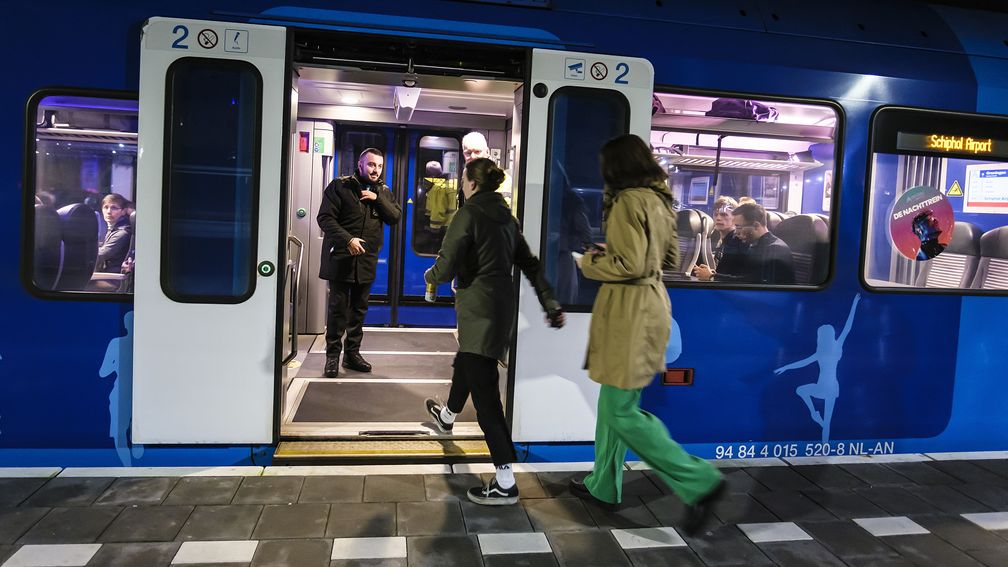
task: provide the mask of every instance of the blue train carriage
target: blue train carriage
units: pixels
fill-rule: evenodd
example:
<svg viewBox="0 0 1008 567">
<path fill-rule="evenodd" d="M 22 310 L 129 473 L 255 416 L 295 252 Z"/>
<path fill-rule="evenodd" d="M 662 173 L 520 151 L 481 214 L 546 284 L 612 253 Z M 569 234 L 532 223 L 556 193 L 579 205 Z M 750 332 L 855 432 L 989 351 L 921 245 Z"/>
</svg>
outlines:
<svg viewBox="0 0 1008 567">
<path fill-rule="evenodd" d="M 909 16 L 921 34 L 858 29 L 856 20 L 883 22 L 887 16 L 866 5 L 848 15 L 852 29 L 812 33 L 823 24 L 800 10 L 762 20 L 728 5 L 626 14 L 581 5 L 569 11 L 484 6 L 465 15 L 471 23 L 425 18 L 418 7 L 401 6 L 382 18 L 330 10 L 273 8 L 225 22 L 154 16 L 143 25 L 138 82 L 123 84 L 116 64 L 103 86 L 140 92 L 44 88 L 30 97 L 26 116 L 21 282 L 9 281 L 17 312 L 40 314 L 6 342 L 0 410 L 0 456 L 12 464 L 184 464 L 262 462 L 275 453 L 286 462 L 359 453 L 360 440 L 438 439 L 417 410 L 424 396 L 446 388 L 454 342 L 450 286 L 441 286 L 439 304 L 424 305 L 422 273 L 431 264 L 450 218 L 470 132 L 481 134 L 488 154 L 510 172 L 512 206 L 570 314 L 565 330 L 548 330 L 528 283 L 521 282 L 516 343 L 502 369 L 502 393 L 515 435 L 531 459 L 590 459 L 597 389 L 581 368 L 594 286 L 575 270 L 570 252 L 602 238 L 597 150 L 607 138 L 630 131 L 650 141 L 679 203 L 681 265 L 665 274 L 675 316 L 665 372 L 643 400 L 689 448 L 710 459 L 1003 449 L 1005 390 L 994 377 L 1001 339 L 984 331 L 1003 303 L 1002 201 L 1008 200 L 1003 90 L 1005 57 L 975 12 L 923 7 Z M 316 276 L 321 236 L 314 219 L 322 189 L 333 177 L 352 173 L 358 152 L 369 146 L 385 153 L 386 181 L 404 208 L 403 221 L 386 230 L 364 343 L 387 373 L 322 380 L 326 288 Z M 704 281 L 694 268 L 715 265 L 724 198 L 751 199 L 767 212 L 760 226 L 790 249 L 793 276 L 786 281 Z M 614 17 L 622 25 L 656 32 L 614 38 L 609 29 Z M 474 418 L 463 414 L 457 437 L 478 440 Z M 370 457 L 426 458 L 399 445 Z M 356 441 L 319 452 L 296 441 Z M 665 39 L 672 32 L 684 49 L 670 56 Z M 45 318 L 61 321 L 55 338 Z M 124 29 L 140 16 L 121 14 Z M 535 14 L 537 28 L 521 25 Z"/>
</svg>

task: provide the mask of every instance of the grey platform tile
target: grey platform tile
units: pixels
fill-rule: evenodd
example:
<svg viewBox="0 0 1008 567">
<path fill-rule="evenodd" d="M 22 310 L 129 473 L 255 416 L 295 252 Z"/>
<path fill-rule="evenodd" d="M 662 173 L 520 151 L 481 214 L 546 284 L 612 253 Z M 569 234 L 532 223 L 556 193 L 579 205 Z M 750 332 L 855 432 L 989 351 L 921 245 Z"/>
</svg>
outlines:
<svg viewBox="0 0 1008 567">
<path fill-rule="evenodd" d="M 866 486 L 865 482 L 841 468 L 834 465 L 804 465 L 792 467 L 792 469 L 820 488 L 827 489 L 834 489 L 853 488 Z"/>
<path fill-rule="evenodd" d="M 646 475 L 644 471 L 624 471 L 623 476 L 622 495 L 624 499 L 636 496 L 647 498 L 658 497 L 668 492 L 662 490 L 657 484 L 664 484 L 655 476 L 653 481 L 651 475 Z"/>
<path fill-rule="evenodd" d="M 895 536 L 886 539 L 886 543 L 893 547 L 905 558 L 918 565 L 933 565 L 945 567 L 974 567 L 982 565 L 963 551 L 956 548 L 934 535 L 921 535 Z"/>
<path fill-rule="evenodd" d="M 722 522 L 727 524 L 773 522 L 778 521 L 778 518 L 757 501 L 748 493 L 728 493 L 718 501 L 713 508 L 713 512 Z"/>
<path fill-rule="evenodd" d="M 959 480 L 931 466 L 929 462 L 912 462 L 910 463 L 887 463 L 884 465 L 909 479 L 914 483 L 921 485 L 950 484 L 957 484 Z"/>
<path fill-rule="evenodd" d="M 983 513 L 963 514 L 963 518 L 987 530 L 1008 530 L 1008 512 L 992 512 L 990 513 Z"/>
<path fill-rule="evenodd" d="M 0 565 L 3 565 L 3 562 L 12 555 L 17 550 L 17 546 L 11 545 L 0 545 Z"/>
<path fill-rule="evenodd" d="M 915 567 L 914 563 L 907 559 L 899 556 L 865 556 L 849 558 L 845 560 L 850 567 Z M 927 562 L 921 565 L 929 565 Z"/>
<path fill-rule="evenodd" d="M 18 543 L 31 544 L 49 544 L 88 543 L 94 542 L 120 512 L 121 508 L 113 507 L 97 507 L 93 508 L 56 508 L 52 510 L 21 537 Z"/>
<path fill-rule="evenodd" d="M 990 485 L 999 485 L 1003 486 L 1008 485 L 1008 479 L 978 465 L 974 462 L 966 461 L 935 461 L 928 464 L 936 469 L 957 479 L 962 483 L 980 483 Z"/>
<path fill-rule="evenodd" d="M 258 543 L 256 541 L 192 541 L 182 543 L 179 550 L 172 561 L 172 565 L 181 564 L 188 565 L 214 563 L 218 564 L 235 563 L 247 564 L 253 559 Z"/>
<path fill-rule="evenodd" d="M 441 474 L 439 475 L 424 475 L 425 494 L 428 501 L 467 500 L 466 493 L 470 488 L 484 484 L 479 475 L 473 474 Z M 523 492 L 520 497 L 526 497 Z"/>
<path fill-rule="evenodd" d="M 774 565 L 759 548 L 748 540 L 742 532 L 734 525 L 725 525 L 712 528 L 694 537 L 684 537 L 687 543 L 706 565 L 711 566 L 744 565 L 748 567 L 761 567 Z"/>
<path fill-rule="evenodd" d="M 551 546 L 560 566 L 583 567 L 602 567 L 631 566 L 629 560 L 615 539 L 609 531 L 590 530 L 574 532 L 554 532 L 547 534 Z"/>
<path fill-rule="evenodd" d="M 777 467 L 752 467 L 744 469 L 750 476 L 763 485 L 774 491 L 791 491 L 817 489 L 818 487 L 789 466 L 781 466 Z"/>
<path fill-rule="evenodd" d="M 994 533 L 962 516 L 943 515 L 937 516 L 922 516 L 913 516 L 912 519 L 935 535 L 960 549 L 968 551 L 986 549 L 995 549 L 1004 547 L 1008 542 Z M 1004 562 L 1008 565 L 1008 555 Z"/>
<path fill-rule="evenodd" d="M 893 517 L 860 518 L 854 519 L 854 522 L 876 537 L 906 536 L 909 535 L 924 535 L 928 533 L 926 529 L 907 517 L 903 516 Z"/>
<path fill-rule="evenodd" d="M 774 522 L 770 523 L 739 524 L 738 527 L 751 541 L 758 544 L 780 542 L 787 542 L 812 540 L 811 536 L 793 522 Z"/>
<path fill-rule="evenodd" d="M 817 542 L 813 541 L 796 541 L 784 543 L 769 543 L 760 545 L 761 550 L 777 564 L 782 567 L 846 567 L 846 564 Z"/>
<path fill-rule="evenodd" d="M 45 507 L 89 506 L 113 482 L 113 478 L 79 478 L 75 477 L 67 478 L 56 477 L 50 480 L 23 503 L 23 505 Z"/>
<path fill-rule="evenodd" d="M 751 495 L 771 512 L 778 517 L 780 521 L 802 521 L 819 520 L 826 521 L 836 519 L 833 515 L 814 501 L 798 491 L 785 491 L 780 490 L 771 492 L 755 492 Z"/>
<path fill-rule="evenodd" d="M 484 556 L 496 555 L 530 554 L 553 553 L 548 540 L 542 532 L 532 532 L 528 533 L 484 534 L 477 535 L 481 552 Z"/>
<path fill-rule="evenodd" d="M 0 507 L 10 507 L 17 506 L 31 495 L 47 482 L 48 478 L 0 478 Z"/>
<path fill-rule="evenodd" d="M 231 503 L 242 479 L 241 477 L 181 477 L 162 504 L 169 505 L 225 505 Z"/>
<path fill-rule="evenodd" d="M 924 485 L 907 487 L 908 491 L 927 503 L 944 512 L 954 514 L 989 512 L 991 508 L 967 496 L 947 485 Z"/>
<path fill-rule="evenodd" d="M 568 497 L 572 496 L 569 489 L 570 482 L 574 477 L 581 478 L 587 474 L 582 471 L 566 471 L 564 472 L 545 472 L 537 473 L 538 478 L 548 496 L 551 497 Z"/>
<path fill-rule="evenodd" d="M 970 461 L 973 463 L 1004 478 L 1008 479 L 1008 460 L 1002 459 L 993 459 L 989 460 L 978 460 Z"/>
<path fill-rule="evenodd" d="M 582 501 L 596 525 L 604 529 L 616 528 L 629 529 L 636 528 L 655 527 L 660 525 L 657 519 L 649 510 L 640 497 L 624 495 L 622 504 L 617 511 L 608 510 L 591 501 Z"/>
<path fill-rule="evenodd" d="M 521 505 L 493 507 L 479 505 L 468 501 L 460 502 L 466 529 L 470 534 L 484 534 L 532 532 L 532 526 L 525 508 Z"/>
<path fill-rule="evenodd" d="M 26 532 L 49 512 L 50 508 L 19 507 L 21 508 L 0 508 L 0 544 L 13 544 Z"/>
<path fill-rule="evenodd" d="M 971 550 L 967 552 L 970 556 L 988 567 L 1004 567 L 1008 561 L 1008 542 L 1000 548 L 977 550 Z"/>
<path fill-rule="evenodd" d="M 685 505 L 675 495 L 668 495 L 653 499 L 644 499 L 645 504 L 662 526 L 675 526 L 679 524 L 684 516 L 685 512 Z"/>
<path fill-rule="evenodd" d="M 407 567 L 407 559 L 404 557 L 400 558 L 378 559 L 356 559 L 334 560 L 329 563 L 329 567 Z"/>
<path fill-rule="evenodd" d="M 361 502 L 363 498 L 363 490 L 365 479 L 365 475 L 343 476 L 313 476 L 305 477 L 303 486 L 300 493 L 299 502 L 304 503 L 334 503 Z M 435 475 L 439 476 L 453 476 L 451 475 Z"/>
<path fill-rule="evenodd" d="M 905 515 L 934 513 L 941 512 L 938 508 L 921 500 L 904 488 L 890 486 L 888 487 L 874 487 L 858 489 L 854 489 L 855 493 L 863 497 L 884 510 L 890 515 L 900 516 Z"/>
<path fill-rule="evenodd" d="M 252 534 L 252 539 L 264 540 L 265 539 L 320 538 L 324 536 L 331 505 L 323 503 L 311 503 L 309 504 L 266 505 Z"/>
<path fill-rule="evenodd" d="M 500 555 L 484 556 L 483 561 L 484 567 L 557 567 L 558 565 L 556 558 L 552 553 L 539 553 L 535 554 L 526 554 Z"/>
<path fill-rule="evenodd" d="M 333 542 L 331 554 L 331 560 L 383 559 L 407 558 L 407 541 L 405 537 L 365 537 L 363 538 L 336 538 Z"/>
<path fill-rule="evenodd" d="M 95 500 L 94 505 L 113 505 L 117 506 L 138 504 L 151 505 L 159 504 L 170 491 L 177 481 L 177 478 L 162 478 L 118 478 L 106 489 L 104 493 Z"/>
<path fill-rule="evenodd" d="M 745 469 L 739 468 L 726 468 L 720 469 L 727 484 L 727 493 L 746 493 L 756 491 L 768 490 L 768 487 L 762 484 L 747 473 Z"/>
<path fill-rule="evenodd" d="M 364 486 L 364 502 L 388 502 L 425 501 L 426 497 L 424 480 L 422 475 L 367 475 Z"/>
<path fill-rule="evenodd" d="M 192 506 L 145 506 L 125 508 L 122 512 L 100 536 L 100 542 L 160 542 L 173 541 L 194 509 Z"/>
<path fill-rule="evenodd" d="M 867 464 L 850 464 L 838 465 L 844 470 L 860 479 L 870 486 L 880 486 L 901 485 L 914 484 L 909 479 L 883 464 L 869 463 Z"/>
<path fill-rule="evenodd" d="M 686 543 L 675 529 L 670 527 L 661 527 L 657 528 L 615 529 L 610 531 L 622 549 L 626 550 L 633 549 L 644 549 L 668 547 L 684 547 Z"/>
<path fill-rule="evenodd" d="M 107 543 L 102 546 L 87 565 L 91 567 L 167 567 L 181 546 L 181 542 L 169 542 L 165 543 Z"/>
<path fill-rule="evenodd" d="M 346 503 L 332 506 L 330 513 L 325 536 L 339 538 L 381 537 L 396 536 L 396 503 Z"/>
<path fill-rule="evenodd" d="M 873 536 L 858 525 L 851 521 L 839 521 L 827 522 L 804 522 L 799 525 L 816 540 L 828 549 L 835 555 L 844 558 L 868 556 L 877 557 L 895 556 L 896 552 L 881 540 Z"/>
<path fill-rule="evenodd" d="M 98 550 L 101 544 L 53 544 L 51 545 L 26 545 L 17 550 L 4 564 L 5 567 L 35 567 L 58 566 L 81 566 L 86 565 Z"/>
<path fill-rule="evenodd" d="M 573 498 L 556 498 L 526 501 L 521 503 L 525 508 L 532 523 L 533 527 L 536 531 L 557 531 L 595 529 L 596 525 L 580 500 Z"/>
<path fill-rule="evenodd" d="M 401 536 L 434 535 L 465 534 L 466 530 L 459 502 L 455 501 L 445 501 L 441 502 L 405 502 L 397 504 L 397 533 Z"/>
<path fill-rule="evenodd" d="M 983 484 L 969 483 L 953 486 L 956 490 L 997 510 L 1008 510 L 1008 488 L 998 486 Z"/>
<path fill-rule="evenodd" d="M 838 518 L 847 519 L 859 517 L 885 516 L 889 513 L 858 494 L 848 489 L 826 489 L 802 492 L 805 496 Z"/>
<path fill-rule="evenodd" d="M 624 550 L 634 567 L 702 567 L 705 565 L 694 552 L 687 548 L 666 548 L 632 549 Z"/>
<path fill-rule="evenodd" d="M 250 567 L 327 567 L 330 562 L 330 555 L 333 544 L 332 540 L 324 539 L 304 539 L 300 540 L 288 540 L 260 541 Z"/>
<path fill-rule="evenodd" d="M 482 560 L 477 541 L 476 536 L 421 536 L 407 538 L 408 562 L 408 567 L 443 567 L 449 565 L 456 566 L 478 566 L 482 564 Z"/>
<path fill-rule="evenodd" d="M 529 499 L 548 498 L 550 496 L 540 481 L 537 473 L 515 473 L 514 475 L 518 486 L 521 499 Z M 481 475 L 482 484 L 487 484 L 494 476 L 494 472 Z M 474 486 L 481 483 L 477 482 Z"/>
<path fill-rule="evenodd" d="M 260 505 L 227 505 L 225 506 L 197 506 L 179 532 L 177 539 L 185 541 L 196 540 L 212 541 L 217 540 L 236 540 L 249 539 L 264 507 Z"/>
<path fill-rule="evenodd" d="M 273 476 L 262 476 L 260 477 L 244 477 L 233 500 L 233 504 L 284 504 L 297 502 L 303 482 L 303 477 Z"/>
</svg>

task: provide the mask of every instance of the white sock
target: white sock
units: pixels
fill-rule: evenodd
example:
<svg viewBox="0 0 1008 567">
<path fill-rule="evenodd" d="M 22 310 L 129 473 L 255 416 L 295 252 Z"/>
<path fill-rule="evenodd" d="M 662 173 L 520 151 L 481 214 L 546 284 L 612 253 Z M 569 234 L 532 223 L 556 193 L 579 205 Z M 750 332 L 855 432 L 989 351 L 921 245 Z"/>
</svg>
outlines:
<svg viewBox="0 0 1008 567">
<path fill-rule="evenodd" d="M 440 415 L 442 421 L 447 424 L 452 424 L 455 420 L 457 414 L 449 410 L 447 406 L 443 406 Z"/>
<path fill-rule="evenodd" d="M 514 486 L 516 482 L 513 473 L 512 468 L 510 464 L 506 464 L 498 467 L 496 467 L 496 480 L 498 485 L 503 489 L 507 490 Z"/>
</svg>

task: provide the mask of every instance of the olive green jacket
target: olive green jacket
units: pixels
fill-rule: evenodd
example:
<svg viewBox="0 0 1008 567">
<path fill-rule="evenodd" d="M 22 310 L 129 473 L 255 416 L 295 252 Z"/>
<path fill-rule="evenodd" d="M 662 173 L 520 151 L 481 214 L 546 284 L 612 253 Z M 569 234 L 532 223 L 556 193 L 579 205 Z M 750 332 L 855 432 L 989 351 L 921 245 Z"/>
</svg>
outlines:
<svg viewBox="0 0 1008 567">
<path fill-rule="evenodd" d="M 679 252 L 675 217 L 653 188 L 625 188 L 614 195 L 607 219 L 603 223 L 607 244 L 605 253 L 585 256 L 580 264 L 585 277 L 603 282 L 593 305 L 586 365 L 591 379 L 602 384 L 628 390 L 644 388 L 665 366 L 664 355 L 670 331 L 671 311 L 668 293 L 661 280 L 662 268 L 677 265 Z"/>
<path fill-rule="evenodd" d="M 425 274 L 426 283 L 446 283 L 457 277 L 455 306 L 457 314 L 459 352 L 473 353 L 496 359 L 503 358 L 511 342 L 516 310 L 516 294 L 513 276 L 514 265 L 518 266 L 530 281 L 545 311 L 560 307 L 545 277 L 540 261 L 531 252 L 502 194 L 493 192 L 476 192 L 457 212 L 447 230 L 436 262 Z"/>
</svg>

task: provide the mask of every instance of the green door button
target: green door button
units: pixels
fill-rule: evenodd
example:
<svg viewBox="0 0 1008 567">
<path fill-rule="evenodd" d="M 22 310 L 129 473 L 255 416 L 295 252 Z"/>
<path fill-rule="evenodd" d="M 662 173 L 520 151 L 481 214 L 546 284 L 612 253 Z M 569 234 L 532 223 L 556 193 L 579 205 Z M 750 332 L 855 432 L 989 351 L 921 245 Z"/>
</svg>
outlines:
<svg viewBox="0 0 1008 567">
<path fill-rule="evenodd" d="M 268 261 L 262 261 L 258 266 L 258 273 L 262 276 L 267 277 L 273 275 L 275 272 L 275 268 L 274 264 Z"/>
<path fill-rule="evenodd" d="M 304 218 L 307 214 L 307 210 L 304 208 L 298 208 L 296 212 L 297 217 L 300 218 Z"/>
</svg>

